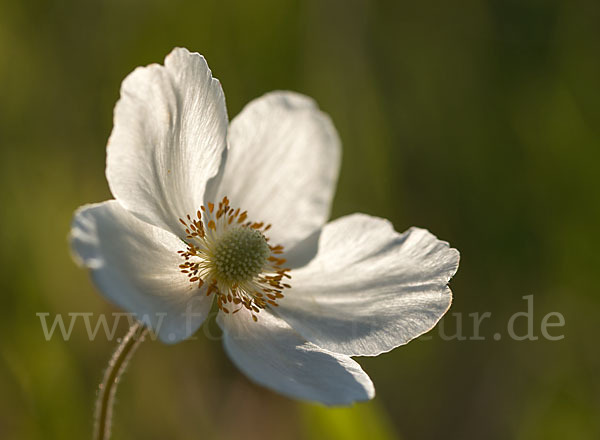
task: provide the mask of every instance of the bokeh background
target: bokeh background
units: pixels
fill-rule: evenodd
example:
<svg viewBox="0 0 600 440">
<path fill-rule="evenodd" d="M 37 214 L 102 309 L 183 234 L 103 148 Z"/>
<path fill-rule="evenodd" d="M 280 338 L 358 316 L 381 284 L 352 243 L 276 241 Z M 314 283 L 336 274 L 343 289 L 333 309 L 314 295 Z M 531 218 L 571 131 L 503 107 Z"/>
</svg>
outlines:
<svg viewBox="0 0 600 440">
<path fill-rule="evenodd" d="M 359 0 L 188 0 L 0 0 L 0 439 L 80 439 L 90 437 L 95 389 L 115 343 L 99 337 L 91 343 L 80 321 L 68 342 L 57 336 L 46 342 L 36 313 L 63 314 L 71 312 L 111 313 L 116 310 L 96 292 L 87 275 L 71 261 L 66 239 L 73 210 L 82 204 L 111 198 L 104 174 L 105 150 L 121 80 L 137 66 L 161 61 L 175 45 L 203 53 L 225 90 L 230 118 L 250 100 L 272 89 L 291 89 L 310 95 L 332 116 L 344 144 L 344 159 L 332 217 L 359 211 L 391 219 L 399 232 L 414 224 L 427 228 L 462 251 L 461 268 L 452 282 L 455 301 L 441 331 L 376 358 L 358 359 L 377 385 L 378 396 L 370 403 L 334 410 L 284 399 L 247 381 L 226 358 L 217 339 L 202 337 L 173 346 L 147 341 L 135 356 L 118 393 L 113 439 L 566 439 L 600 439 L 600 354 L 598 349 L 600 189 L 600 2 L 572 0 L 378 1 Z M 535 341 L 512 341 L 505 330 L 512 314 L 528 309 L 523 296 L 533 294 Z M 540 335 L 541 319 L 549 312 L 561 312 L 566 326 L 550 330 L 565 339 L 549 342 Z M 481 325 L 481 340 L 473 340 L 471 313 L 492 313 Z M 464 340 L 449 340 L 461 320 Z M 527 331 L 524 318 L 516 326 L 519 335 Z"/>
</svg>

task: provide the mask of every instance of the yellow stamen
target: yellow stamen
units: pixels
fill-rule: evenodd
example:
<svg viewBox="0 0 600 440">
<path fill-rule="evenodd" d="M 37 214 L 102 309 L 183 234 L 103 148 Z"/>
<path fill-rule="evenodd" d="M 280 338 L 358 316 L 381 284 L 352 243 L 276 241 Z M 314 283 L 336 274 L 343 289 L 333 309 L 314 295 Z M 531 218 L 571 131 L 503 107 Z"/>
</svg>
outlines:
<svg viewBox="0 0 600 440">
<path fill-rule="evenodd" d="M 279 245 L 272 246 L 268 244 L 268 238 L 264 235 L 272 226 L 263 222 L 247 222 L 248 212 L 231 208 L 228 197 L 224 197 L 218 204 L 216 213 L 214 203 L 208 203 L 197 211 L 197 218 L 192 219 L 190 215 L 186 215 L 187 221 L 181 218 L 179 220 L 183 225 L 187 234 L 185 238 L 186 250 L 178 252 L 185 261 L 179 266 L 181 272 L 200 288 L 206 284 L 206 296 L 214 295 L 219 309 L 226 313 L 234 314 L 245 308 L 250 312 L 254 321 L 258 319 L 256 315 L 264 308 L 278 306 L 277 300 L 284 297 L 282 292 L 292 286 L 281 282 L 284 277 L 291 278 L 289 274 L 290 269 L 282 267 L 286 260 L 279 257 L 283 252 L 283 246 Z M 235 307 L 232 312 L 229 307 L 229 303 Z M 207 235 L 206 230 L 213 231 Z"/>
</svg>

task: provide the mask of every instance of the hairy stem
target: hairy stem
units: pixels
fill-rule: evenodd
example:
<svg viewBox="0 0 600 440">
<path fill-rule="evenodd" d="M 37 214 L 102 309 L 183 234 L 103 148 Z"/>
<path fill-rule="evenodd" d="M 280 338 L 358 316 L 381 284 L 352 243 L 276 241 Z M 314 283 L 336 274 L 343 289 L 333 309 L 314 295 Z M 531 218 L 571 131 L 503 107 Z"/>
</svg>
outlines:
<svg viewBox="0 0 600 440">
<path fill-rule="evenodd" d="M 115 351 L 104 374 L 103 380 L 99 387 L 99 392 L 96 402 L 94 432 L 93 440 L 109 440 L 111 431 L 112 410 L 117 387 L 121 377 L 134 353 L 144 338 L 148 330 L 143 324 L 136 322 L 131 327 Z"/>
</svg>

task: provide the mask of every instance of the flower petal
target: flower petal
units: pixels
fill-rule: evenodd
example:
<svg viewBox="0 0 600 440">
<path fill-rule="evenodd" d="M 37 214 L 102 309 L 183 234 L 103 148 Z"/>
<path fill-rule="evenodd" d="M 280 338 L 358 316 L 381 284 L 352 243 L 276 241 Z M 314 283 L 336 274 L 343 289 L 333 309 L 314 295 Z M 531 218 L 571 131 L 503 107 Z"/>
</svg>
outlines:
<svg viewBox="0 0 600 440">
<path fill-rule="evenodd" d="M 136 318 L 152 328 L 164 343 L 174 343 L 186 338 L 195 332 L 206 318 L 211 306 L 211 298 L 206 297 L 204 289 L 197 289 L 179 269 L 182 259 L 176 252 L 182 248 L 181 241 L 170 233 L 139 220 L 113 200 L 93 205 L 82 206 L 75 214 L 70 235 L 70 242 L 78 264 L 90 268 L 93 279 L 100 290 L 109 300 L 127 311 L 136 314 Z"/>
<path fill-rule="evenodd" d="M 258 313 L 258 321 L 254 322 L 245 308 L 233 315 L 220 313 L 217 320 L 224 332 L 224 346 L 230 357 L 240 370 L 254 381 L 286 396 L 299 399 L 319 402 L 328 405 L 348 405 L 353 402 L 373 399 L 375 392 L 371 380 L 358 364 L 349 357 L 329 352 L 307 342 L 289 327 L 285 322 L 265 310 Z"/>
<path fill-rule="evenodd" d="M 177 47 L 166 57 L 164 66 L 156 64 L 137 69 L 124 80 L 121 87 L 121 97 L 115 108 L 113 130 L 108 143 L 106 175 L 113 195 L 127 209 L 143 220 L 181 236 L 182 226 L 177 220 L 188 214 L 195 214 L 202 204 L 207 181 L 217 173 L 226 144 L 226 134 L 228 121 L 224 97 L 219 81 L 213 78 L 205 60 L 201 55 Z"/>
<path fill-rule="evenodd" d="M 318 253 L 308 265 L 292 272 L 292 287 L 284 298 L 278 301 L 277 313 L 305 338 L 323 348 L 348 355 L 361 355 L 374 356 L 406 343 L 431 329 L 450 307 L 452 296 L 447 284 L 458 268 L 459 252 L 440 240 L 424 229 L 412 228 L 402 234 L 396 233 L 389 221 L 361 214 L 355 214 L 341 218 L 326 225 L 320 234 Z"/>
<path fill-rule="evenodd" d="M 284 245 L 288 251 L 293 245 L 317 230 L 327 221 L 338 175 L 341 155 L 338 135 L 329 117 L 319 110 L 314 101 L 305 96 L 290 92 L 272 92 L 250 102 L 231 123 L 228 135 L 229 148 L 223 174 L 206 196 L 215 200 L 227 195 L 233 206 L 248 211 L 250 219 L 272 224 L 269 234 L 272 243 Z"/>
</svg>

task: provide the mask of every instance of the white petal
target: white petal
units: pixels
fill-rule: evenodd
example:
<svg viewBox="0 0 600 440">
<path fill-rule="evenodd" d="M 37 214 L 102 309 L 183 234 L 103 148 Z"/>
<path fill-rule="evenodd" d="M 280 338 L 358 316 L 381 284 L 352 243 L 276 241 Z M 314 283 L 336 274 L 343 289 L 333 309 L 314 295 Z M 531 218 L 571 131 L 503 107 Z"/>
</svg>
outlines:
<svg viewBox="0 0 600 440">
<path fill-rule="evenodd" d="M 290 328 L 285 322 L 263 309 L 258 315 L 258 321 L 254 322 L 245 308 L 233 315 L 219 314 L 218 322 L 224 332 L 224 346 L 230 357 L 240 370 L 254 381 L 286 396 L 299 399 L 318 402 L 328 405 L 348 405 L 353 402 L 373 399 L 375 392 L 371 380 L 358 364 L 349 357 L 324 350 L 306 341 Z"/>
<path fill-rule="evenodd" d="M 403 234 L 396 233 L 389 221 L 361 214 L 355 214 L 341 218 L 326 225 L 320 235 L 318 252 L 315 258 L 306 266 L 291 272 L 292 287 L 278 303 L 277 313 L 305 338 L 319 346 L 338 353 L 373 356 L 391 350 L 430 330 L 450 307 L 452 296 L 447 284 L 458 268 L 459 252 L 440 240 L 424 229 L 412 228 Z"/>
<path fill-rule="evenodd" d="M 228 135 L 229 149 L 220 183 L 210 190 L 208 197 L 219 199 L 228 195 L 232 206 L 247 210 L 251 220 L 273 224 L 268 234 L 273 244 L 281 244 L 289 251 L 293 245 L 317 230 L 327 221 L 338 175 L 341 155 L 338 135 L 328 116 L 324 114 L 310 98 L 291 92 L 272 92 L 249 103 L 231 123 Z"/>
<path fill-rule="evenodd" d="M 178 237 L 168 232 L 139 220 L 113 200 L 98 204 L 81 207 L 75 214 L 70 235 L 71 246 L 78 263 L 90 269 L 93 279 L 101 292 L 111 301 L 128 312 L 136 314 L 137 319 L 148 325 L 157 333 L 163 342 L 174 343 L 186 338 L 195 332 L 205 319 L 210 309 L 212 299 L 205 296 L 205 289 L 198 289 L 178 269 L 183 260 L 176 252 L 184 247 Z"/>
<path fill-rule="evenodd" d="M 181 235 L 182 226 L 177 220 L 188 214 L 195 214 L 202 204 L 207 181 L 217 173 L 226 144 L 227 117 L 224 96 L 219 82 L 213 78 L 204 58 L 198 54 L 177 48 L 166 57 L 164 66 L 156 64 L 137 69 L 124 80 L 121 87 L 121 97 L 115 108 L 114 127 L 108 143 L 106 175 L 113 195 L 126 208 L 145 221 Z"/>
</svg>

